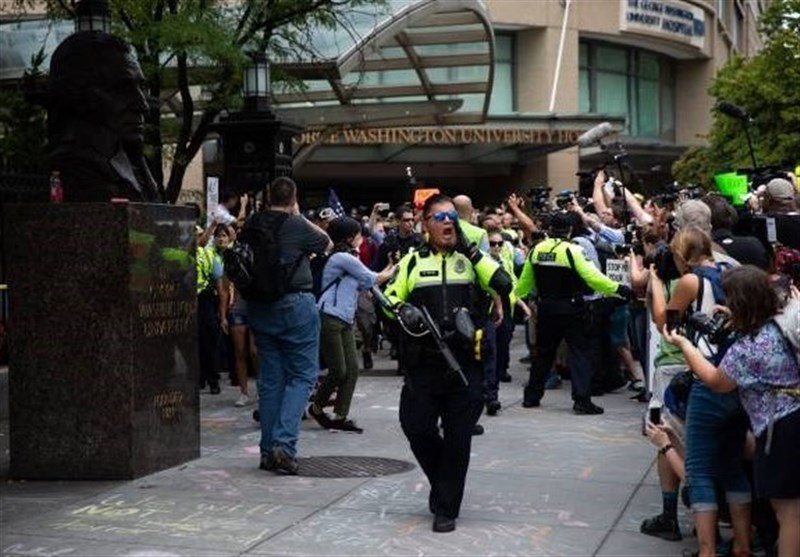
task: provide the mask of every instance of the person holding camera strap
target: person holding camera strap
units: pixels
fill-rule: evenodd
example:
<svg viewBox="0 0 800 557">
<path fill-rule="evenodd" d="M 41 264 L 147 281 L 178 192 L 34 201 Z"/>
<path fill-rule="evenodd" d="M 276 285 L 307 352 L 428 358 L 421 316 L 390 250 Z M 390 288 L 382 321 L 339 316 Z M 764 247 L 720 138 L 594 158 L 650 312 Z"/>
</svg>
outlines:
<svg viewBox="0 0 800 557">
<path fill-rule="evenodd" d="M 717 499 L 717 485 L 722 484 L 730 507 L 734 531 L 734 548 L 749 549 L 750 504 L 751 494 L 741 461 L 747 427 L 747 418 L 735 393 L 716 393 L 697 379 L 691 385 L 686 414 L 686 473 L 689 498 L 694 517 L 701 555 L 713 555 L 716 547 Z M 652 319 L 660 331 L 666 326 L 667 310 L 677 310 L 682 321 L 694 305 L 709 315 L 713 314 L 715 304 L 722 304 L 724 300 L 721 284 L 723 266 L 715 263 L 710 235 L 696 225 L 688 225 L 678 231 L 670 244 L 675 262 L 682 275 L 667 303 L 664 286 L 654 267 L 650 269 L 650 288 L 652 299 Z M 677 528 L 677 524 L 670 521 L 659 521 L 655 517 L 642 524 L 641 531 L 646 534 L 665 537 L 669 530 Z M 716 346 L 704 339 L 700 349 L 708 358 L 718 361 L 724 354 L 725 347 Z M 677 480 L 673 484 L 677 491 Z"/>
<path fill-rule="evenodd" d="M 528 383 L 524 391 L 523 406 L 527 408 L 538 407 L 544 392 L 545 378 L 553 363 L 557 349 L 562 339 L 566 340 L 569 352 L 573 404 L 573 411 L 577 414 L 601 414 L 604 410 L 591 402 L 591 384 L 592 370 L 590 332 L 583 326 L 576 326 L 586 319 L 586 306 L 583 295 L 595 292 L 606 294 L 616 294 L 627 300 L 631 295 L 630 288 L 609 279 L 588 261 L 581 248 L 569 241 L 573 220 L 568 213 L 556 213 L 550 220 L 550 237 L 539 243 L 526 260 L 514 294 L 523 298 L 535 290 L 537 297 L 536 346 Z"/>
</svg>

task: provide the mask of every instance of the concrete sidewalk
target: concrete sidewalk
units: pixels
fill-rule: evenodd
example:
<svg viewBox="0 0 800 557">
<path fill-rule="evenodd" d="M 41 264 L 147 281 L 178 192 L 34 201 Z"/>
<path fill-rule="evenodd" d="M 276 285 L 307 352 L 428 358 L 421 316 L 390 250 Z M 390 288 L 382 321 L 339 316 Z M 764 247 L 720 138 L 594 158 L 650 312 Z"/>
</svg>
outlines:
<svg viewBox="0 0 800 557">
<path fill-rule="evenodd" d="M 660 512 L 661 497 L 653 464 L 655 451 L 640 434 L 641 405 L 629 399 L 627 390 L 595 399 L 607 412 L 599 417 L 572 415 L 568 382 L 558 391 L 548 391 L 540 409 L 521 408 L 522 384 L 528 373 L 517 361 L 524 352 L 518 337 L 512 355 L 514 382 L 500 386 L 503 409 L 497 417 L 481 417 L 487 434 L 475 438 L 467 490 L 456 532 L 449 534 L 433 534 L 427 504 L 428 483 L 417 465 L 404 473 L 376 478 L 318 478 L 277 476 L 257 469 L 260 432 L 250 416 L 254 407 L 234 408 L 237 388 L 227 387 L 220 396 L 202 395 L 202 458 L 132 482 L 21 482 L 4 480 L 0 489 L 0 554 L 11 556 L 116 556 L 143 557 L 265 555 L 614 555 L 673 556 L 696 544 L 693 538 L 671 543 L 638 534 L 640 520 Z M 301 457 L 331 455 L 383 457 L 415 462 L 398 424 L 397 409 L 401 380 L 390 371 L 394 363 L 378 357 L 375 370 L 360 377 L 352 414 L 366 431 L 363 435 L 322 431 L 313 421 L 303 421 L 300 446 Z M 7 421 L 3 426 L 2 443 L 7 471 Z M 688 516 L 681 515 L 683 532 L 691 532 Z"/>
</svg>

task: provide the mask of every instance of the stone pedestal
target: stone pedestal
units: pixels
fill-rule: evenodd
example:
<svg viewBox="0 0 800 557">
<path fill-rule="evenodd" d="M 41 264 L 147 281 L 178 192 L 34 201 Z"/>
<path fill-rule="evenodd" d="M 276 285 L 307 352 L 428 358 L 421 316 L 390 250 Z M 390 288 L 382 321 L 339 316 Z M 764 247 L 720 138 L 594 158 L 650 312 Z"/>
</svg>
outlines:
<svg viewBox="0 0 800 557">
<path fill-rule="evenodd" d="M 182 463 L 200 456 L 196 290 L 196 269 L 193 249 L 195 213 L 191 208 L 149 204 L 88 203 L 84 204 L 24 204 L 7 206 L 5 230 L 11 320 L 10 357 L 10 453 L 12 477 L 34 479 L 131 479 Z"/>
</svg>

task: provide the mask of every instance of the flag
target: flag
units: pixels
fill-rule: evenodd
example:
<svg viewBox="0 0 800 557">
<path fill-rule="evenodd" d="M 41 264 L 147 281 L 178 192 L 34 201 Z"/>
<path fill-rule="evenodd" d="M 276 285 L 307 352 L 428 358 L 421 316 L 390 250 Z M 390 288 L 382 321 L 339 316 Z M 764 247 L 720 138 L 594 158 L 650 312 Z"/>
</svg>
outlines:
<svg viewBox="0 0 800 557">
<path fill-rule="evenodd" d="M 346 212 L 344 207 L 340 201 L 336 193 L 333 188 L 329 188 L 328 202 L 328 206 L 332 209 L 336 217 L 341 217 L 346 216 Z"/>
</svg>

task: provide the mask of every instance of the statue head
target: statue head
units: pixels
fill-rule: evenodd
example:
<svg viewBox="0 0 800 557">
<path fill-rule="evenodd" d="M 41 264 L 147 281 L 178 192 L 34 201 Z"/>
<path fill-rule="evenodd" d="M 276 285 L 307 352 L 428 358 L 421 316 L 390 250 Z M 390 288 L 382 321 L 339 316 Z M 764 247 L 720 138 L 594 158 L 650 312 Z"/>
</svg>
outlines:
<svg viewBox="0 0 800 557">
<path fill-rule="evenodd" d="M 100 32 L 77 32 L 65 39 L 51 56 L 49 81 L 51 130 L 56 135 L 69 128 L 71 121 L 78 119 L 103 128 L 126 146 L 140 146 L 143 141 L 144 118 L 148 105 L 143 89 L 144 77 L 133 49 L 127 42 L 115 36 Z"/>
</svg>

